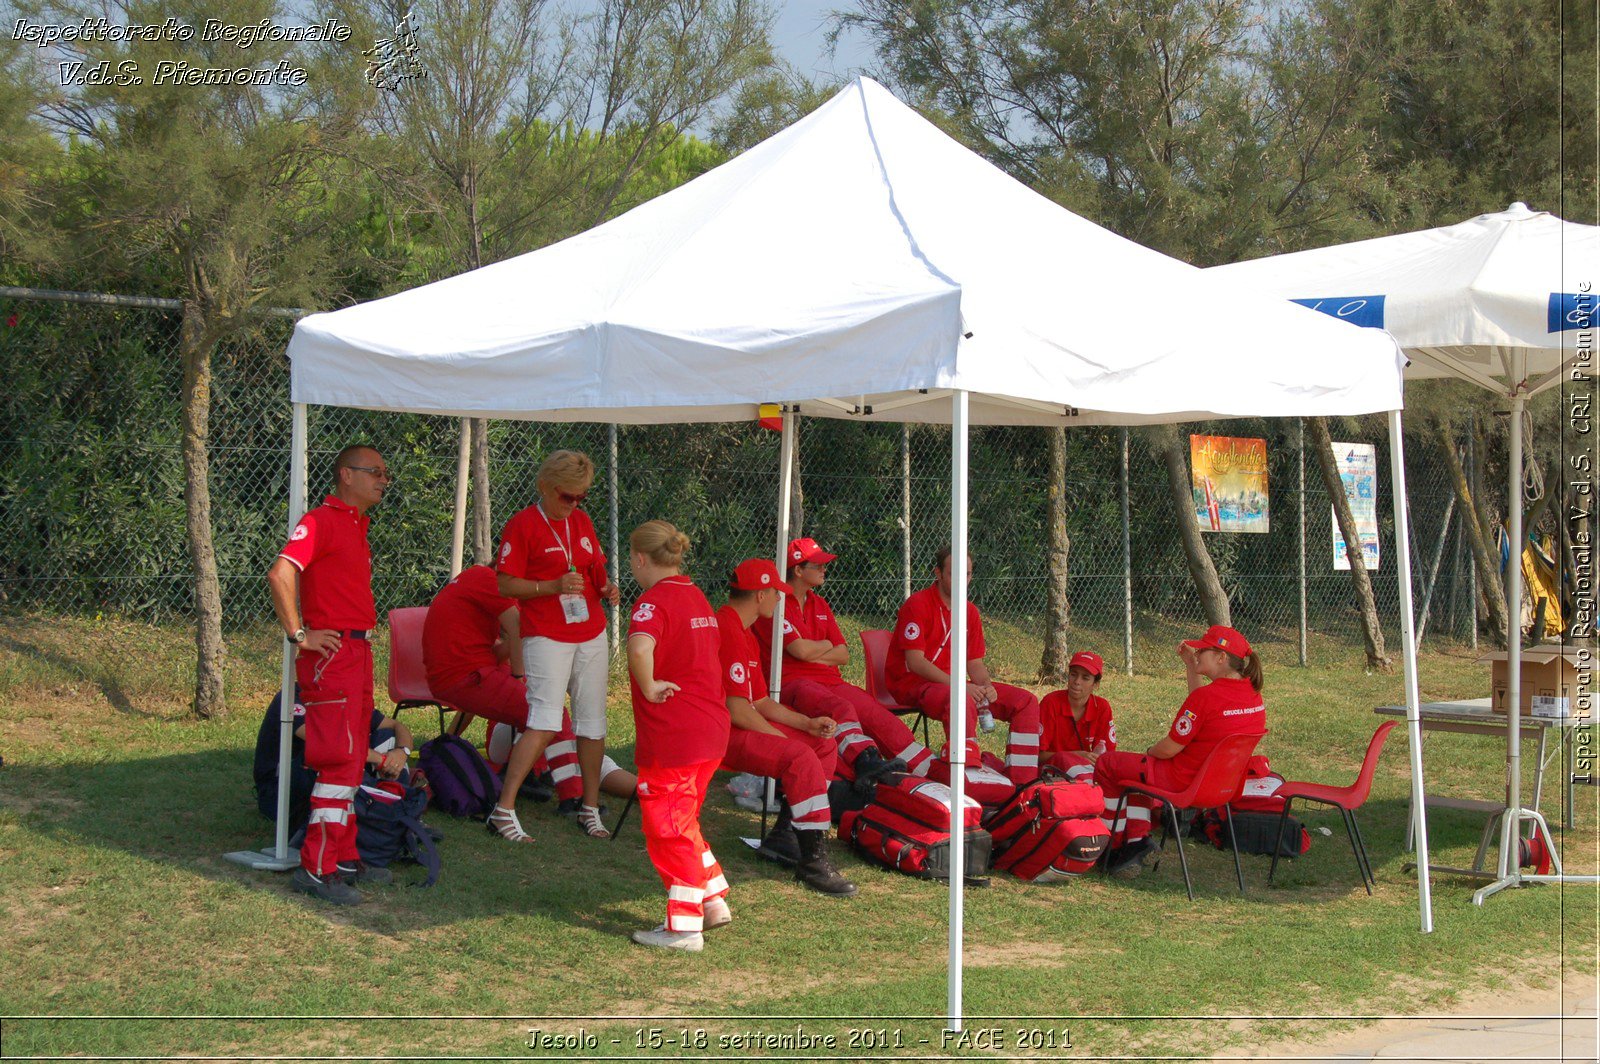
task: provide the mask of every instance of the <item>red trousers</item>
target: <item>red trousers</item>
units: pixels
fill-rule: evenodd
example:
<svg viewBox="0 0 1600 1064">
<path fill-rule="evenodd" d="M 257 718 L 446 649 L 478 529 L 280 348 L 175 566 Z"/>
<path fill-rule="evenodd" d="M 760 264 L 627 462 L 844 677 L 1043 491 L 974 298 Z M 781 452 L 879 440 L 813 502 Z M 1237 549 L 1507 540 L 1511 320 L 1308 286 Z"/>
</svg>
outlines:
<svg viewBox="0 0 1600 1064">
<path fill-rule="evenodd" d="M 833 740 L 813 736 L 781 723 L 773 726 L 785 734 L 781 736 L 734 727 L 731 731 L 727 750 L 721 765 L 727 770 L 777 778 L 782 785 L 785 801 L 790 805 L 794 829 L 826 831 L 831 824 L 831 815 L 825 787 L 836 767 L 837 749 Z"/>
<path fill-rule="evenodd" d="M 702 835 L 699 818 L 711 778 L 721 762 L 717 759 L 684 766 L 639 768 L 638 797 L 646 850 L 668 893 L 666 927 L 669 931 L 699 931 L 703 929 L 703 902 L 727 895 L 729 888 L 725 875 Z"/>
<path fill-rule="evenodd" d="M 1027 690 L 1012 685 L 994 683 L 998 699 L 989 706 L 994 718 L 1008 723 L 1006 774 L 1018 787 L 1031 782 L 1038 777 L 1041 731 L 1040 707 L 1037 697 Z M 922 712 L 945 725 L 947 740 L 949 735 L 950 685 L 920 680 L 914 685 L 896 692 L 896 697 L 905 704 L 917 706 Z M 970 739 L 977 736 L 977 705 L 970 696 L 966 698 L 966 734 Z"/>
<path fill-rule="evenodd" d="M 481 669 L 457 685 L 433 693 L 441 700 L 462 711 L 489 720 L 491 730 L 496 722 L 513 727 L 519 737 L 526 726 L 529 710 L 524 681 L 511 675 L 508 665 L 500 664 L 490 668 Z M 545 750 L 543 757 L 532 766 L 531 775 L 536 777 L 549 769 L 559 800 L 574 799 L 582 797 L 582 778 L 576 751 L 576 737 L 569 712 L 563 708 L 561 727 Z"/>
<path fill-rule="evenodd" d="M 780 702 L 798 712 L 811 717 L 828 716 L 837 722 L 835 736 L 841 762 L 847 766 L 853 766 L 857 757 L 869 746 L 874 746 L 885 759 L 898 757 L 904 760 L 913 774 L 926 775 L 932 755 L 925 747 L 915 741 L 913 733 L 899 718 L 861 688 L 845 683 L 826 685 L 812 679 L 800 679 L 783 683 Z"/>
<path fill-rule="evenodd" d="M 1169 761 L 1130 752 L 1117 751 L 1101 754 L 1095 762 L 1094 779 L 1102 788 L 1105 798 L 1105 811 L 1102 818 L 1111 836 L 1111 846 L 1115 848 L 1146 838 L 1151 833 L 1153 814 L 1161 808 L 1162 802 L 1141 794 L 1129 794 L 1123 818 L 1117 819 L 1116 812 L 1123 795 L 1123 784 L 1146 782 L 1165 789 L 1173 785 Z"/>
<path fill-rule="evenodd" d="M 300 851 L 301 865 L 315 875 L 331 874 L 338 863 L 358 861 L 354 800 L 366 760 L 373 702 L 373 660 L 370 642 L 346 636 L 332 656 L 302 650 L 294 663 L 305 711 L 305 764 L 318 774 L 311 795 L 307 832 Z"/>
</svg>

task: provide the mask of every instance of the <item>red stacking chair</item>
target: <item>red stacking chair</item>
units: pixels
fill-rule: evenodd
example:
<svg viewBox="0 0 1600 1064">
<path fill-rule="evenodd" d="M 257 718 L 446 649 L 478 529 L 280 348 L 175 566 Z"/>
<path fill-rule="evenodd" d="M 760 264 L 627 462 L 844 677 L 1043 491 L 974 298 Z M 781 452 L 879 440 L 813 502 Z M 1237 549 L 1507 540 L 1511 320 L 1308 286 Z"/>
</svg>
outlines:
<svg viewBox="0 0 1600 1064">
<path fill-rule="evenodd" d="M 899 716 L 914 715 L 920 720 L 923 733 L 923 745 L 932 750 L 932 745 L 929 739 L 929 718 L 917 707 L 901 705 L 888 691 L 885 672 L 887 655 L 889 651 L 892 634 L 890 630 L 861 630 L 860 635 L 865 660 L 865 690 L 885 708 Z M 914 721 L 912 727 L 914 732 L 918 722 Z"/>
<path fill-rule="evenodd" d="M 1371 896 L 1375 878 L 1354 813 L 1368 798 L 1377 763 L 1388 734 L 1399 722 L 1390 720 L 1380 725 L 1372 736 L 1356 781 L 1348 787 L 1338 787 L 1286 780 L 1274 793 L 1285 800 L 1276 837 L 1277 841 L 1269 874 L 1269 885 L 1274 875 L 1290 805 L 1297 798 L 1336 807 L 1341 812 L 1364 885 Z"/>
<path fill-rule="evenodd" d="M 1235 734 L 1223 738 L 1206 758 L 1188 787 L 1181 791 L 1171 791 L 1147 783 L 1125 784 L 1113 823 L 1123 821 L 1128 793 L 1140 793 L 1164 802 L 1162 847 L 1169 836 L 1175 838 L 1189 900 L 1195 899 L 1182 840 L 1182 830 L 1177 816 L 1179 810 L 1223 808 L 1240 891 L 1246 890 L 1231 814 L 1231 802 L 1243 787 L 1247 762 L 1260 740 L 1266 736 L 1264 732 L 1260 735 Z"/>
<path fill-rule="evenodd" d="M 394 702 L 396 718 L 402 709 L 433 705 L 438 711 L 441 735 L 446 731 L 445 712 L 458 710 L 433 696 L 428 683 L 422 655 L 422 635 L 428 607 L 410 607 L 391 610 L 388 614 L 390 649 L 387 685 L 389 698 Z"/>
</svg>

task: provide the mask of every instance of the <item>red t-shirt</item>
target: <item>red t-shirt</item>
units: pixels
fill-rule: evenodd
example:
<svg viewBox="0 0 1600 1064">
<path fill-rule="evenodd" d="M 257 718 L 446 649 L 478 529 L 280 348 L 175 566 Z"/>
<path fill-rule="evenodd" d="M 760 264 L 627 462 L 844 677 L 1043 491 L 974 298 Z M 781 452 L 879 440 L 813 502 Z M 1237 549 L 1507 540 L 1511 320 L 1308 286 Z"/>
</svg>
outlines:
<svg viewBox="0 0 1600 1064">
<path fill-rule="evenodd" d="M 1104 697 L 1090 694 L 1081 722 L 1073 717 L 1068 695 L 1065 690 L 1056 690 L 1040 699 L 1042 734 L 1042 749 L 1047 753 L 1081 751 L 1089 751 L 1095 742 L 1105 742 L 1107 752 L 1116 750 L 1116 731 L 1110 704 Z"/>
<path fill-rule="evenodd" d="M 368 518 L 334 495 L 327 495 L 322 505 L 303 515 L 280 554 L 300 570 L 300 607 L 304 626 L 309 629 L 372 630 L 376 625 L 376 609 L 371 587 L 371 555 L 367 536 Z"/>
<path fill-rule="evenodd" d="M 586 576 L 583 595 L 588 608 L 588 619 L 578 623 L 568 623 L 558 594 L 518 600 L 522 637 L 543 636 L 562 643 L 586 643 L 605 629 L 606 621 L 598 591 L 607 583 L 606 560 L 592 521 L 582 510 L 575 509 L 567 519 L 550 522 L 537 504 L 519 512 L 508 521 L 502 533 L 497 571 L 513 577 L 529 580 L 555 580 L 574 568 Z"/>
<path fill-rule="evenodd" d="M 785 647 L 797 639 L 822 640 L 838 645 L 844 645 L 845 640 L 830 606 L 822 596 L 814 591 L 808 593 L 804 606 L 799 605 L 792 589 L 785 588 L 783 639 Z M 829 686 L 842 684 L 844 680 L 838 667 L 814 662 L 805 662 L 785 654 L 782 665 L 782 680 L 811 679 Z M 772 619 L 758 618 L 752 628 L 761 650 L 761 660 L 770 660 L 772 645 Z"/>
<path fill-rule="evenodd" d="M 911 698 L 910 690 L 924 681 L 909 670 L 905 662 L 905 653 L 909 650 L 920 650 L 933 665 L 948 674 L 951 670 L 952 610 L 943 600 L 936 585 L 931 585 L 910 596 L 900 608 L 886 661 L 885 675 L 890 692 L 903 702 Z M 967 605 L 968 629 L 966 662 L 984 657 L 986 649 L 980 615 L 975 605 L 969 601 Z"/>
<path fill-rule="evenodd" d="M 724 605 L 716 614 L 720 640 L 720 658 L 724 696 L 745 698 L 753 703 L 770 696 L 760 658 L 761 651 L 757 640 L 745 627 L 737 611 L 730 605 Z"/>
<path fill-rule="evenodd" d="M 646 701 L 630 672 L 630 685 L 637 735 L 635 762 L 642 767 L 677 767 L 721 759 L 726 750 L 731 724 L 722 689 L 718 622 L 704 594 L 684 575 L 663 578 L 640 597 L 631 614 L 628 636 L 647 635 L 654 637 L 654 678 L 677 684 L 681 688 L 659 704 Z"/>
<path fill-rule="evenodd" d="M 1185 748 L 1170 761 L 1176 789 L 1184 788 L 1191 782 L 1204 760 L 1224 737 L 1234 734 L 1262 735 L 1266 730 L 1264 704 L 1260 693 L 1245 679 L 1219 678 L 1190 692 L 1178 712 L 1169 730 L 1168 737 Z"/>
<path fill-rule="evenodd" d="M 499 594 L 496 572 L 487 565 L 474 565 L 461 572 L 436 595 L 427 613 L 422 636 L 422 652 L 429 684 L 436 692 L 456 685 L 478 670 L 495 666 L 494 642 L 499 637 L 499 616 L 516 605 L 515 601 Z"/>
</svg>

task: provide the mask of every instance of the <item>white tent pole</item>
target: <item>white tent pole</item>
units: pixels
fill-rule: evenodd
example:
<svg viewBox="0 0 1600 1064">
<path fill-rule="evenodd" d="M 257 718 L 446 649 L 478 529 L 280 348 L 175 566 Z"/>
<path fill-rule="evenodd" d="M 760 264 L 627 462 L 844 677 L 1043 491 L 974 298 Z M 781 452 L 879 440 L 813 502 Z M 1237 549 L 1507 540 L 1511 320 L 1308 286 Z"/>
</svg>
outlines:
<svg viewBox="0 0 1600 1064">
<path fill-rule="evenodd" d="M 1133 608 L 1131 568 L 1130 499 L 1130 434 L 1127 426 L 1120 429 L 1120 493 L 1123 559 L 1124 637 L 1124 656 L 1126 673 L 1131 676 L 1133 672 Z"/>
<path fill-rule="evenodd" d="M 450 573 L 452 579 L 461 572 L 463 565 L 470 456 L 471 420 L 463 417 L 460 422 L 455 500 L 452 530 Z"/>
<path fill-rule="evenodd" d="M 1426 933 L 1433 931 L 1430 870 L 1421 739 L 1420 702 L 1410 549 L 1410 533 L 1405 474 L 1402 419 L 1400 410 L 1389 411 L 1389 427 L 1391 450 L 1391 483 L 1395 516 L 1397 577 L 1400 594 L 1405 692 L 1412 781 L 1412 812 L 1418 876 L 1421 932 Z"/>
<path fill-rule="evenodd" d="M 777 534 L 775 549 L 776 564 L 780 575 L 788 573 L 787 550 L 790 534 L 790 516 L 793 481 L 794 433 L 796 413 L 786 404 L 782 416 Z M 784 611 L 787 596 L 780 594 L 772 621 L 773 637 L 768 671 L 770 695 L 775 702 L 780 699 L 782 672 Z M 768 786 L 769 798 L 773 788 L 770 780 Z"/>
<path fill-rule="evenodd" d="M 283 644 L 280 697 L 280 747 L 278 761 L 278 793 L 274 857 L 280 861 L 287 860 L 294 718 L 295 659 L 297 647 L 285 637 Z M 307 485 L 307 406 L 296 402 L 292 408 L 292 418 L 288 518 L 286 535 L 292 535 L 306 509 Z"/>
<path fill-rule="evenodd" d="M 1521 750 L 1521 649 L 1522 556 L 1524 544 L 1522 505 L 1523 451 L 1522 420 L 1527 398 L 1518 390 L 1511 398 L 1510 447 L 1507 491 L 1510 553 L 1506 578 L 1508 663 L 1508 701 L 1507 808 L 1501 827 L 1502 836 L 1499 865 L 1500 876 L 1515 886 L 1520 879 L 1519 843 L 1521 832 L 1520 816 Z"/>
<path fill-rule="evenodd" d="M 902 429 L 901 464 L 902 494 L 901 503 L 903 600 L 910 597 L 912 576 L 911 489 L 910 483 L 911 469 L 911 454 L 910 450 L 911 428 L 910 423 L 903 423 Z"/>
<path fill-rule="evenodd" d="M 620 586 L 619 510 L 618 486 L 619 478 L 619 445 L 617 424 L 613 422 L 608 425 L 608 490 L 609 512 L 609 555 L 610 569 L 609 578 L 614 586 Z M 614 650 L 619 646 L 621 610 L 613 606 L 610 611 L 610 643 Z"/>
<path fill-rule="evenodd" d="M 965 711 L 967 679 L 968 525 L 969 396 L 965 390 L 957 390 L 952 397 L 952 552 L 950 693 L 948 721 L 951 804 L 951 829 L 949 895 L 948 1030 L 962 1031 L 962 953 L 965 858 L 964 847 Z"/>
</svg>

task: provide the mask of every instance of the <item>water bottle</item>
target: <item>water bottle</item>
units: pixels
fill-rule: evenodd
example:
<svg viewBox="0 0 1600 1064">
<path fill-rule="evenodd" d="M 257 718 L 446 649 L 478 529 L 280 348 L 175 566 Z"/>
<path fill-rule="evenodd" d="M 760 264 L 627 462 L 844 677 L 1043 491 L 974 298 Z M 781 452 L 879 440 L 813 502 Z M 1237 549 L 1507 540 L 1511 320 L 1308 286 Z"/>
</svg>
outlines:
<svg viewBox="0 0 1600 1064">
<path fill-rule="evenodd" d="M 992 732 L 995 728 L 995 720 L 990 710 L 985 706 L 979 710 L 978 717 L 978 724 L 981 731 L 986 732 Z"/>
</svg>

